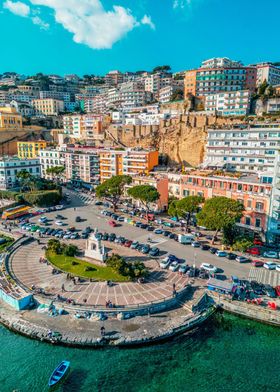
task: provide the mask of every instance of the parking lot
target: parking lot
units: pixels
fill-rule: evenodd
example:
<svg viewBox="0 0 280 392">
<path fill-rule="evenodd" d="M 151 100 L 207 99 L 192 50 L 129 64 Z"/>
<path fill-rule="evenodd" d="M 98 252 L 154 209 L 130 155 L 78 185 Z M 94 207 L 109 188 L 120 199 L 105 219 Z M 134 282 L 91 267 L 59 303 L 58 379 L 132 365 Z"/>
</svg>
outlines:
<svg viewBox="0 0 280 392">
<path fill-rule="evenodd" d="M 180 259 L 183 259 L 185 264 L 199 266 L 203 263 L 208 263 L 215 266 L 219 269 L 221 277 L 239 276 L 240 278 L 247 279 L 252 276 L 253 272 L 263 270 L 263 268 L 252 267 L 251 263 L 239 263 L 235 260 L 231 260 L 225 257 L 219 257 L 202 248 L 197 248 L 190 245 L 183 245 L 168 236 L 161 234 L 157 234 L 153 231 L 149 231 L 126 222 L 115 220 L 118 226 L 114 227 L 108 223 L 113 219 L 109 216 L 104 215 L 103 211 L 109 208 L 102 205 L 96 205 L 96 199 L 91 195 L 66 190 L 70 196 L 70 203 L 64 210 L 45 213 L 49 220 L 48 227 L 53 228 L 67 230 L 71 227 L 75 228 L 75 234 L 81 236 L 87 227 L 95 228 L 102 233 L 114 234 L 127 240 L 137 241 L 141 244 L 146 244 L 153 248 L 158 248 L 160 253 L 158 257 L 162 258 L 169 254 L 173 255 Z M 280 282 L 280 273 L 277 271 L 269 271 L 273 282 Z M 55 224 L 58 214 L 64 216 L 60 219 L 64 226 L 59 226 Z M 258 272 L 257 275 L 259 279 L 267 280 L 267 276 Z M 117 211 L 118 216 L 123 216 L 123 220 L 129 216 L 121 212 Z M 137 217 L 130 217 L 132 221 L 145 222 Z M 82 248 L 84 243 L 82 239 L 78 239 L 77 242 Z M 171 228 L 167 228 L 170 233 L 178 232 L 178 230 Z M 32 217 L 31 222 L 38 222 L 39 217 Z M 251 260 L 257 258 L 260 260 L 268 261 L 255 256 L 251 256 Z M 160 228 L 160 225 L 151 224 L 156 228 Z M 205 242 L 203 237 L 198 240 L 203 243 Z M 80 217 L 80 222 L 76 222 L 76 217 Z"/>
</svg>

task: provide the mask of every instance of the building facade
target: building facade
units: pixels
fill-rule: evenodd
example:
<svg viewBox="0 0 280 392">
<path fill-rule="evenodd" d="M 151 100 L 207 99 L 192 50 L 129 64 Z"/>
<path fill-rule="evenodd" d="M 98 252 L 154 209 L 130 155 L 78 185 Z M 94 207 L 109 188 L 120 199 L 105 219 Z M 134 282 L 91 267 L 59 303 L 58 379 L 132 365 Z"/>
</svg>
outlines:
<svg viewBox="0 0 280 392">
<path fill-rule="evenodd" d="M 17 142 L 17 145 L 18 157 L 23 159 L 25 158 L 29 159 L 30 158 L 37 158 L 39 155 L 39 151 L 45 149 L 47 146 L 47 142 L 43 140 L 40 140 L 36 141 L 21 141 Z"/>
<path fill-rule="evenodd" d="M 247 115 L 250 111 L 251 94 L 249 90 L 242 90 L 240 91 L 230 92 L 226 92 L 215 94 L 210 94 L 205 97 L 205 110 L 207 113 L 211 113 L 223 116 L 242 116 Z"/>
<path fill-rule="evenodd" d="M 208 129 L 208 135 L 206 147 L 206 154 L 204 167 L 216 167 L 225 168 L 232 171 L 249 172 L 255 173 L 256 172 L 268 171 L 272 172 L 274 170 L 275 158 L 280 147 L 280 124 L 257 124 L 246 127 L 235 127 L 231 129 Z"/>
<path fill-rule="evenodd" d="M 99 156 L 97 151 L 89 151 L 85 152 L 77 150 L 71 152 L 67 151 L 64 156 L 65 158 L 65 177 L 67 181 L 71 181 L 75 185 L 87 185 L 91 186 L 94 185 L 99 184 L 100 180 L 100 161 Z"/>
<path fill-rule="evenodd" d="M 47 116 L 57 115 L 60 113 L 64 112 L 65 108 L 64 101 L 50 98 L 45 98 L 47 99 L 36 99 L 32 101 L 32 105 L 33 105 L 35 111 L 35 115 L 40 116 L 44 115 Z"/>
<path fill-rule="evenodd" d="M 0 107 L 0 130 L 13 130 L 22 129 L 22 115 L 18 113 L 14 107 L 8 106 L 10 107 Z"/>
<path fill-rule="evenodd" d="M 50 179 L 52 179 L 52 175 L 47 174 L 47 169 L 60 166 L 65 166 L 65 163 L 64 152 L 59 150 L 53 149 L 48 149 L 50 148 L 46 149 L 43 149 L 39 151 L 39 156 L 41 167 L 42 177 Z"/>
<path fill-rule="evenodd" d="M 280 67 L 275 66 L 271 63 L 259 63 L 261 64 L 256 64 L 257 72 L 257 86 L 261 85 L 265 80 L 269 85 L 270 85 L 274 86 L 280 84 Z"/>
<path fill-rule="evenodd" d="M 17 177 L 18 173 L 22 171 L 28 171 L 31 175 L 41 177 L 41 167 L 39 159 L 21 159 L 17 157 L 0 157 L 0 189 L 5 190 L 17 187 L 19 186 L 19 181 Z"/>
</svg>

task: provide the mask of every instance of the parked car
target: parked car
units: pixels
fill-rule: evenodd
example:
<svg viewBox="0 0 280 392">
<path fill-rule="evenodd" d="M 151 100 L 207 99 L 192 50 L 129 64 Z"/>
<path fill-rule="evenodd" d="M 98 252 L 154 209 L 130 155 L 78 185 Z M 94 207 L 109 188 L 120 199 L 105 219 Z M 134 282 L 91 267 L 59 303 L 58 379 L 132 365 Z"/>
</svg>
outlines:
<svg viewBox="0 0 280 392">
<path fill-rule="evenodd" d="M 149 245 L 144 245 L 141 250 L 141 253 L 146 254 L 148 254 L 150 250 L 151 249 Z"/>
<path fill-rule="evenodd" d="M 275 262 L 267 261 L 269 262 L 264 263 L 263 267 L 269 270 L 275 270 L 277 265 Z"/>
<path fill-rule="evenodd" d="M 264 264 L 265 263 L 259 260 L 254 260 L 250 263 L 254 266 L 257 267 L 263 267 Z"/>
<path fill-rule="evenodd" d="M 228 253 L 226 257 L 227 257 L 227 259 L 231 260 L 235 260 L 237 256 L 236 254 L 232 253 Z"/>
<path fill-rule="evenodd" d="M 131 249 L 136 249 L 139 244 L 139 242 L 137 241 L 133 241 L 131 245 Z"/>
<path fill-rule="evenodd" d="M 131 240 L 127 240 L 124 244 L 124 246 L 129 248 L 130 246 L 131 248 L 132 242 Z"/>
<path fill-rule="evenodd" d="M 170 231 L 166 230 L 164 230 L 162 234 L 166 237 L 170 237 L 168 236 L 172 233 Z"/>
<path fill-rule="evenodd" d="M 118 216 L 117 221 L 120 222 L 124 222 L 125 218 L 122 216 Z"/>
<path fill-rule="evenodd" d="M 113 220 L 111 220 L 108 222 L 111 227 L 116 227 L 117 225 L 115 221 Z"/>
<path fill-rule="evenodd" d="M 109 233 L 109 238 L 107 239 L 111 242 L 114 242 L 116 237 L 116 234 L 115 233 L 111 233 L 110 235 Z"/>
<path fill-rule="evenodd" d="M 100 201 L 96 201 L 94 204 L 94 205 L 99 206 L 103 205 L 104 204 Z"/>
<path fill-rule="evenodd" d="M 149 252 L 149 255 L 153 257 L 158 256 L 159 254 L 159 248 L 155 247 L 152 247 Z"/>
<path fill-rule="evenodd" d="M 206 251 L 210 249 L 210 246 L 206 244 L 202 244 L 201 246 L 201 250 L 202 250 Z"/>
<path fill-rule="evenodd" d="M 237 262 L 242 263 L 246 263 L 250 261 L 251 260 L 246 257 L 242 256 L 237 256 L 236 259 Z"/>
<path fill-rule="evenodd" d="M 214 265 L 207 263 L 202 263 L 200 266 L 200 268 L 206 270 L 206 271 L 216 273 L 218 269 Z"/>
<path fill-rule="evenodd" d="M 56 223 L 55 224 L 59 226 L 63 226 L 63 222 L 58 220 L 54 222 Z"/>
<path fill-rule="evenodd" d="M 275 270 L 276 268 L 276 271 L 280 272 L 280 264 L 277 264 Z"/>
<path fill-rule="evenodd" d="M 171 262 L 169 258 L 170 257 L 166 257 L 160 261 L 160 267 L 164 269 L 168 268 L 168 267 Z"/>
<path fill-rule="evenodd" d="M 277 258 L 279 257 L 279 253 L 276 251 L 267 251 L 263 253 L 263 256 L 267 258 Z"/>
<path fill-rule="evenodd" d="M 275 291 L 277 296 L 280 296 L 280 286 L 279 285 L 275 287 Z"/>
<path fill-rule="evenodd" d="M 149 226 L 147 224 L 143 223 L 140 225 L 141 230 L 142 229 L 145 229 Z"/>
<path fill-rule="evenodd" d="M 201 246 L 200 242 L 196 241 L 194 241 L 190 244 L 195 248 L 200 248 L 200 244 Z"/>
<path fill-rule="evenodd" d="M 215 254 L 218 249 L 214 247 L 211 247 L 210 249 L 210 253 Z"/>
<path fill-rule="evenodd" d="M 221 257 L 226 257 L 227 256 L 227 252 L 221 250 L 217 250 L 217 252 L 215 254 L 216 256 Z"/>
<path fill-rule="evenodd" d="M 264 285 L 264 290 L 266 295 L 272 298 L 276 298 L 276 293 L 274 289 L 271 285 L 267 284 Z"/>
<path fill-rule="evenodd" d="M 253 242 L 255 244 L 253 245 L 258 245 L 263 246 L 264 245 L 263 241 L 257 238 L 255 238 Z"/>
<path fill-rule="evenodd" d="M 154 232 L 156 234 L 162 234 L 163 232 L 163 230 L 159 229 L 155 229 Z"/>
<path fill-rule="evenodd" d="M 147 226 L 146 230 L 147 228 L 147 231 L 154 231 L 154 227 L 152 226 Z"/>
<path fill-rule="evenodd" d="M 260 248 L 256 247 L 250 247 L 252 248 L 248 248 L 246 251 L 246 253 L 248 253 L 252 255 L 257 255 L 257 256 L 261 255 L 261 253 Z"/>
<path fill-rule="evenodd" d="M 250 284 L 252 289 L 254 293 L 258 295 L 262 295 L 265 294 L 264 285 L 260 283 L 259 283 L 256 281 L 251 281 Z"/>
<path fill-rule="evenodd" d="M 179 262 L 180 260 L 178 257 L 172 254 L 169 254 L 168 257 L 170 261 L 175 261 Z"/>
<path fill-rule="evenodd" d="M 169 266 L 169 270 L 172 270 L 170 271 L 175 272 L 179 267 L 179 263 L 177 261 L 173 261 Z"/>
<path fill-rule="evenodd" d="M 191 268 L 186 264 L 182 264 L 179 268 L 179 272 L 184 274 Z"/>
<path fill-rule="evenodd" d="M 109 235 L 109 234 L 105 232 L 104 234 L 103 232 L 102 239 L 104 241 L 108 241 Z"/>
</svg>

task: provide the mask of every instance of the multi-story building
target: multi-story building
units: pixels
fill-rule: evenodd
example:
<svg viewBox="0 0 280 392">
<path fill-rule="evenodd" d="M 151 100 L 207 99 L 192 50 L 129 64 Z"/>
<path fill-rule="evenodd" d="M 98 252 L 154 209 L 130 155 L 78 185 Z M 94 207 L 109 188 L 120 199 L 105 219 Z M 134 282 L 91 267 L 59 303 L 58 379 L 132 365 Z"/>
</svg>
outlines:
<svg viewBox="0 0 280 392">
<path fill-rule="evenodd" d="M 230 67 L 242 67 L 242 63 L 239 61 L 232 60 L 226 57 L 221 57 L 223 58 L 213 58 L 202 61 L 201 68 L 210 68 L 225 67 L 223 68 Z"/>
<path fill-rule="evenodd" d="M 257 70 L 257 86 L 261 85 L 265 80 L 269 85 L 275 86 L 274 85 L 280 84 L 280 67 L 276 66 L 271 63 L 260 63 L 255 65 L 255 66 Z"/>
<path fill-rule="evenodd" d="M 78 115 L 64 116 L 63 118 L 64 132 L 70 136 L 78 139 L 89 140 L 102 139 L 103 136 L 102 117 L 103 116 L 91 114 L 86 114 L 84 115 Z"/>
<path fill-rule="evenodd" d="M 17 144 L 18 157 L 22 159 L 26 158 L 27 159 L 31 158 L 35 158 L 39 156 L 39 151 L 45 149 L 47 146 L 47 142 L 43 140 L 39 140 L 37 141 L 18 141 Z"/>
<path fill-rule="evenodd" d="M 270 207 L 269 220 L 267 231 L 267 240 L 272 243 L 279 244 L 280 242 L 280 152 L 278 151 L 275 161 L 275 165 L 273 175 L 273 186 L 271 198 L 271 203 Z"/>
<path fill-rule="evenodd" d="M 48 116 L 57 115 L 60 113 L 64 112 L 65 107 L 64 102 L 65 101 L 49 98 L 45 98 L 47 99 L 36 99 L 32 101 L 32 105 L 34 106 L 35 114 L 35 115 L 39 116 L 44 115 Z"/>
<path fill-rule="evenodd" d="M 18 85 L 18 89 L 17 90 L 21 93 L 23 93 L 30 96 L 34 98 L 39 98 L 40 87 L 35 85 Z"/>
<path fill-rule="evenodd" d="M 158 94 L 159 102 L 163 103 L 167 103 L 171 101 L 172 95 L 177 91 L 183 91 L 184 89 L 183 85 L 183 81 L 180 80 L 181 83 L 180 84 L 176 83 L 176 84 L 173 83 L 164 87 L 159 90 L 159 96 Z"/>
<path fill-rule="evenodd" d="M 64 166 L 65 164 L 65 160 L 64 155 L 65 155 L 64 151 L 59 150 L 55 149 L 51 149 L 47 148 L 48 149 L 43 149 L 39 151 L 39 157 L 41 165 L 41 167 L 42 177 L 52 179 L 52 176 L 47 173 L 47 169 L 60 166 Z"/>
<path fill-rule="evenodd" d="M 22 127 L 22 115 L 18 113 L 14 107 L 8 106 L 10 107 L 0 107 L 0 130 L 12 130 L 21 129 Z"/>
<path fill-rule="evenodd" d="M 112 86 L 116 86 L 124 81 L 124 76 L 120 71 L 116 70 L 108 72 L 105 76 L 105 80 L 106 84 Z"/>
<path fill-rule="evenodd" d="M 14 107 L 16 109 L 17 113 L 21 114 L 24 117 L 32 117 L 34 114 L 34 109 L 32 105 L 22 102 L 14 100 L 13 99 L 10 103 L 10 106 Z"/>
<path fill-rule="evenodd" d="M 71 181 L 75 185 L 91 186 L 95 184 L 99 184 L 100 176 L 100 163 L 98 151 L 81 151 L 77 150 L 71 152 L 67 151 L 64 156 L 65 158 L 65 176 L 66 180 Z"/>
<path fill-rule="evenodd" d="M 272 171 L 274 168 L 275 158 L 280 147 L 280 124 L 272 124 L 255 124 L 247 127 L 243 125 L 235 127 L 231 129 L 208 129 L 208 135 L 206 149 L 206 158 L 203 166 L 208 167 L 223 167 L 230 171 L 252 172 Z"/>
<path fill-rule="evenodd" d="M 256 67 L 251 66 L 243 66 L 239 63 L 229 61 L 225 62 L 213 61 L 216 59 L 211 59 L 210 62 L 211 66 L 203 66 L 200 68 L 192 70 L 186 72 L 184 84 L 185 86 L 185 98 L 190 94 L 197 96 L 204 96 L 221 92 L 226 92 L 244 90 L 249 90 L 254 93 L 256 86 L 256 81 L 257 71 Z M 207 61 L 202 64 L 208 64 L 208 61 Z M 216 63 L 221 65 L 215 65 Z"/>
<path fill-rule="evenodd" d="M 100 178 L 101 182 L 115 175 L 127 175 L 148 174 L 154 167 L 158 165 L 158 151 L 154 151 L 136 150 L 128 149 L 124 151 L 122 150 L 104 150 L 99 151 L 100 159 Z"/>
<path fill-rule="evenodd" d="M 224 196 L 231 199 L 240 201 L 245 207 L 244 215 L 241 220 L 236 224 L 244 231 L 250 233 L 254 232 L 262 234 L 266 233 L 268 222 L 268 217 L 270 209 L 270 200 L 272 189 L 272 175 L 262 175 L 258 177 L 255 175 L 235 177 L 226 174 L 222 175 L 216 175 L 209 171 L 193 171 L 186 175 L 182 175 L 180 181 L 180 198 L 192 195 L 197 195 L 202 196 L 206 199 L 218 196 Z"/>
<path fill-rule="evenodd" d="M 64 103 L 72 101 L 71 100 L 71 95 L 69 92 L 57 91 L 40 91 L 39 96 L 40 99 L 53 99 L 60 100 L 64 101 Z"/>
<path fill-rule="evenodd" d="M 148 75 L 144 78 L 145 84 L 145 91 L 149 92 L 153 94 L 155 98 L 158 98 L 159 91 L 163 88 L 171 84 L 172 84 L 172 75 L 168 73 L 163 73 L 159 72 L 157 73 Z"/>
<path fill-rule="evenodd" d="M 24 171 L 28 171 L 31 175 L 36 176 L 41 176 L 41 167 L 39 159 L 21 159 L 17 157 L 0 157 L 0 189 L 4 190 L 14 188 L 19 186 L 19 181 L 17 176 L 19 172 Z"/>
<path fill-rule="evenodd" d="M 214 94 L 210 94 L 205 97 L 205 111 L 211 113 L 218 114 L 216 115 L 226 116 L 230 115 L 237 116 L 247 115 L 250 111 L 251 94 L 249 90 L 240 90 L 242 91 L 229 92 L 225 92 Z"/>
</svg>

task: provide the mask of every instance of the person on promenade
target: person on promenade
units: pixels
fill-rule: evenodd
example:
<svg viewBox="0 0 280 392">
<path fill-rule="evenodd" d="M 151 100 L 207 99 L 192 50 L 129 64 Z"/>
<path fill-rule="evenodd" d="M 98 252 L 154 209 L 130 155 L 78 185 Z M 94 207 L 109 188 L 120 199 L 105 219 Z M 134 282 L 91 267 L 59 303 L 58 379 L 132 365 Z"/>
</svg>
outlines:
<svg viewBox="0 0 280 392">
<path fill-rule="evenodd" d="M 65 287 L 63 283 L 61 287 L 62 292 L 65 292 Z"/>
<path fill-rule="evenodd" d="M 100 329 L 101 335 L 103 338 L 105 335 L 105 328 L 103 325 Z"/>
</svg>

